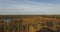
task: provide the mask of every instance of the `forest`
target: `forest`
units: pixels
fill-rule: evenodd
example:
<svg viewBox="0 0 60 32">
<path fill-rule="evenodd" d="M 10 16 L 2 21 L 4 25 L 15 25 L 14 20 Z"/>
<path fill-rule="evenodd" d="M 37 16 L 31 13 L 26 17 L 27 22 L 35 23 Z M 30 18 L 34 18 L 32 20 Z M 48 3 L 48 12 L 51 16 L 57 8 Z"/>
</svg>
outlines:
<svg viewBox="0 0 60 32">
<path fill-rule="evenodd" d="M 53 31 L 56 32 L 58 31 L 59 32 L 60 28 L 59 30 L 60 26 L 60 16 L 58 15 L 0 15 L 0 32 L 44 32 L 44 29 L 46 30 L 45 32 L 51 31 L 50 32 L 52 31 L 53 32 Z M 43 29 L 41 28 L 45 28 Z M 49 30 L 48 31 L 48 29 L 49 29 Z"/>
</svg>

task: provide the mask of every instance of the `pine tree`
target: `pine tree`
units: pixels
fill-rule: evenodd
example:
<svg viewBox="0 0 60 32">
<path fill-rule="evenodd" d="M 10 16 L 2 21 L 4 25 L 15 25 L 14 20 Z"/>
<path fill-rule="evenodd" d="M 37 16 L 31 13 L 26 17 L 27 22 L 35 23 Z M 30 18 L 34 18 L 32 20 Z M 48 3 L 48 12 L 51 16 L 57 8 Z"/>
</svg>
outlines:
<svg viewBox="0 0 60 32">
<path fill-rule="evenodd" d="M 26 28 L 26 32 L 29 32 L 29 25 L 27 23 L 25 27 Z"/>
</svg>

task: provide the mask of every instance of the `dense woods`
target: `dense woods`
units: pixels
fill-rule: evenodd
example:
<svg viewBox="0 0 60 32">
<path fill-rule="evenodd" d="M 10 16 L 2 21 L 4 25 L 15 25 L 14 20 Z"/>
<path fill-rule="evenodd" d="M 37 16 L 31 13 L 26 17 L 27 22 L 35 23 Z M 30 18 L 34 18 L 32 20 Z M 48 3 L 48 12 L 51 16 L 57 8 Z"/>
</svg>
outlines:
<svg viewBox="0 0 60 32">
<path fill-rule="evenodd" d="M 40 29 L 44 28 L 48 28 L 53 31 L 58 31 L 57 28 L 60 28 L 60 16 L 56 15 L 58 16 L 55 15 L 55 16 L 50 15 L 52 16 L 48 15 L 47 16 L 45 15 L 32 15 L 34 16 L 30 15 L 31 16 L 27 15 L 13 15 L 15 16 L 11 15 L 1 15 L 0 18 L 0 32 L 37 32 L 35 31 L 39 32 L 40 30 Z"/>
</svg>

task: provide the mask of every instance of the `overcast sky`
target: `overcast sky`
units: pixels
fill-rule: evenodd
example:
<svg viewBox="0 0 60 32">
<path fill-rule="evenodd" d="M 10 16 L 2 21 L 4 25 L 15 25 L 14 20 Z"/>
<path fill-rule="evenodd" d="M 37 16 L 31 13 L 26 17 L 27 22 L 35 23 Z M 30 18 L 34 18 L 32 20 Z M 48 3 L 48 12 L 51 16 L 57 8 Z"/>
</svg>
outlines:
<svg viewBox="0 0 60 32">
<path fill-rule="evenodd" d="M 60 0 L 0 0 L 0 14 L 9 14 L 7 15 L 12 14 L 20 14 L 18 15 L 23 14 L 60 14 Z"/>
</svg>

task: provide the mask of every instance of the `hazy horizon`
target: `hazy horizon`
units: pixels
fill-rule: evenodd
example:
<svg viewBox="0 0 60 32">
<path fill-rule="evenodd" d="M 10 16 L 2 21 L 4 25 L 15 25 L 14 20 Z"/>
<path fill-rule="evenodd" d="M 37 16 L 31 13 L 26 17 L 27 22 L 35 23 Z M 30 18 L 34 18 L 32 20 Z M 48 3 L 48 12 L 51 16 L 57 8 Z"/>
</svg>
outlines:
<svg viewBox="0 0 60 32">
<path fill-rule="evenodd" d="M 43 14 L 43 15 L 47 14 L 46 15 L 52 14 L 53 15 L 54 14 L 59 15 L 60 13 L 60 0 L 0 0 L 0 15 L 21 15 L 22 13 L 22 15 L 26 14 L 27 15 L 32 15 L 30 14 L 35 15 L 33 14 L 37 15 L 35 14 L 39 15 Z"/>
</svg>

